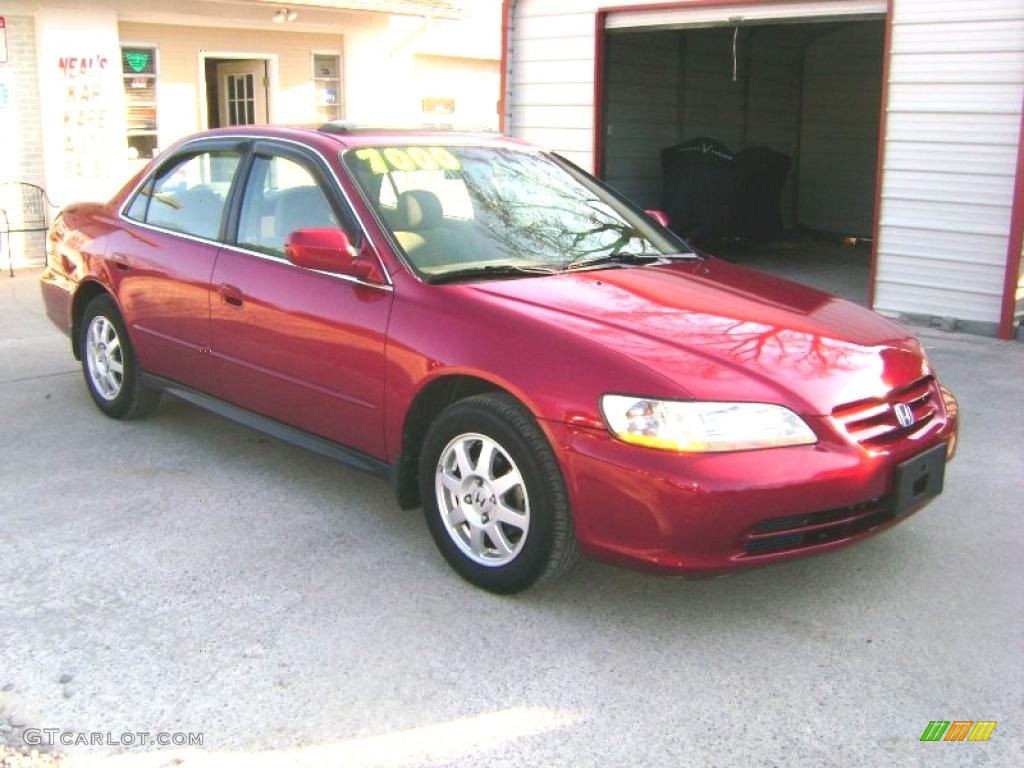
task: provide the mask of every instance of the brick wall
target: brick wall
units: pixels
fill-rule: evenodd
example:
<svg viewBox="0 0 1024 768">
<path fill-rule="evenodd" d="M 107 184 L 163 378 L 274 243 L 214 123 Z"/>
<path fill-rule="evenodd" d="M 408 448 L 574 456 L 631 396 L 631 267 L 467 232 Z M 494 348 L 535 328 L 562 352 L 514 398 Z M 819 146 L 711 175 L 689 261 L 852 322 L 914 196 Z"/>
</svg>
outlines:
<svg viewBox="0 0 1024 768">
<path fill-rule="evenodd" d="M 23 181 L 42 185 L 44 176 L 39 107 L 35 26 L 33 16 L 5 16 L 8 54 L 8 63 L 0 66 L 0 80 L 8 91 L 8 103 L 0 113 L 0 181 Z M 37 233 L 23 235 L 13 234 L 8 241 L 5 232 L 0 231 L 0 262 L 5 269 L 10 255 L 15 267 L 42 263 L 44 259 L 44 235 Z M 18 195 L 13 188 L 0 186 L 0 208 L 13 211 L 22 205 Z M 4 228 L 0 217 L 0 230 Z"/>
</svg>

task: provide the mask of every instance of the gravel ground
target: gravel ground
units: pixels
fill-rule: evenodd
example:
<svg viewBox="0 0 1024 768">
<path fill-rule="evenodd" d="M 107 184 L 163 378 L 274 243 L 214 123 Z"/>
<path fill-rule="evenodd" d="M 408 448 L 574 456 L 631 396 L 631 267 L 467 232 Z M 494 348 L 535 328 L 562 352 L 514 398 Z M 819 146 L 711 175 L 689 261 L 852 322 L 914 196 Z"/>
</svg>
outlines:
<svg viewBox="0 0 1024 768">
<path fill-rule="evenodd" d="M 0 585 L 0 743 L 20 745 L 27 728 L 56 728 L 67 734 L 201 733 L 202 746 L 60 746 L 70 766 L 165 766 L 674 766 L 1024 766 L 1024 618 L 1021 447 L 1024 443 L 1024 344 L 928 331 L 923 338 L 942 377 L 960 395 L 965 430 L 942 497 L 926 510 L 885 534 L 839 552 L 721 580 L 694 582 L 664 579 L 587 562 L 552 587 L 509 599 L 474 590 L 454 576 L 434 549 L 419 513 L 398 511 L 385 484 L 170 399 L 148 420 L 127 424 L 107 420 L 92 407 L 64 338 L 43 318 L 36 285 L 31 275 L 0 281 Z M 933 719 L 997 720 L 998 725 L 987 743 L 920 743 L 921 733 Z"/>
<path fill-rule="evenodd" d="M 0 746 L 0 768 L 59 768 L 68 764 L 58 755 L 54 754 L 41 753 L 37 750 L 26 747 L 17 748 L 8 746 Z"/>
</svg>

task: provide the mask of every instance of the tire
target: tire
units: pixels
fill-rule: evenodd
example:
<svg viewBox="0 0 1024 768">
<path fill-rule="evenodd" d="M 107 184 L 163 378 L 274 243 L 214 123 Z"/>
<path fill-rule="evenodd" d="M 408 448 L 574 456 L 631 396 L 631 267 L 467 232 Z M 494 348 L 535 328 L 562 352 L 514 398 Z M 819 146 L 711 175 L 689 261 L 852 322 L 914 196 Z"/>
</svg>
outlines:
<svg viewBox="0 0 1024 768">
<path fill-rule="evenodd" d="M 419 464 L 420 489 L 427 525 L 439 550 L 457 573 L 474 585 L 498 594 L 512 594 L 565 574 L 578 558 L 578 546 L 562 474 L 548 441 L 530 413 L 519 402 L 505 394 L 484 394 L 458 401 L 443 411 L 431 425 L 423 443 Z"/>
<path fill-rule="evenodd" d="M 99 295 L 89 302 L 83 314 L 79 328 L 79 348 L 81 352 L 82 369 L 88 390 L 96 406 L 107 416 L 117 419 L 131 419 L 145 417 L 159 405 L 160 392 L 147 387 L 142 382 L 141 370 L 119 311 L 109 295 Z"/>
</svg>

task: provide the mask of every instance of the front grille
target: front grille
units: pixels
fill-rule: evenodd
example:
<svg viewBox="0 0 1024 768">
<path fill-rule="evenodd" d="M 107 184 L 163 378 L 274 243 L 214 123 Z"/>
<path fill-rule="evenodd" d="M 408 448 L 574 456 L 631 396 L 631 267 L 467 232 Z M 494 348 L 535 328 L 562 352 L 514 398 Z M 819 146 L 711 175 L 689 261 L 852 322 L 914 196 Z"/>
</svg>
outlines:
<svg viewBox="0 0 1024 768">
<path fill-rule="evenodd" d="M 934 377 L 928 376 L 918 380 L 907 386 L 893 390 L 885 398 L 871 398 L 840 406 L 834 409 L 832 415 L 840 427 L 856 442 L 869 449 L 882 450 L 905 437 L 919 435 L 929 430 L 940 411 L 940 397 Z M 893 407 L 900 403 L 908 405 L 914 416 L 914 423 L 906 427 L 900 425 Z"/>
<path fill-rule="evenodd" d="M 802 548 L 835 541 L 867 531 L 890 520 L 893 515 L 883 499 L 876 499 L 849 507 L 788 517 L 767 519 L 755 524 L 745 536 L 744 548 L 746 555 L 761 555 Z"/>
</svg>

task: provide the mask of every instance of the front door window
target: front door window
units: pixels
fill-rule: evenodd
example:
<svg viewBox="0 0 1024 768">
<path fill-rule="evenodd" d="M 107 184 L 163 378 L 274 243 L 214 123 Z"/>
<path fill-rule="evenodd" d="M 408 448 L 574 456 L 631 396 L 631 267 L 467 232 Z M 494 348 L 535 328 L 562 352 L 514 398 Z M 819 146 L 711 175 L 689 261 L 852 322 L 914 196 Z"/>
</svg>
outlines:
<svg viewBox="0 0 1024 768">
<path fill-rule="evenodd" d="M 254 158 L 241 208 L 237 240 L 240 246 L 284 259 L 284 244 L 292 232 L 306 228 L 339 228 L 339 224 L 325 193 L 307 167 L 290 159 L 278 156 L 272 157 L 258 156 Z"/>
</svg>

